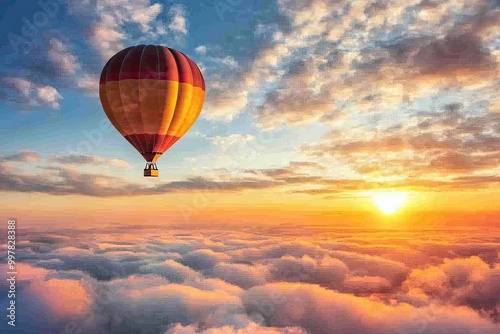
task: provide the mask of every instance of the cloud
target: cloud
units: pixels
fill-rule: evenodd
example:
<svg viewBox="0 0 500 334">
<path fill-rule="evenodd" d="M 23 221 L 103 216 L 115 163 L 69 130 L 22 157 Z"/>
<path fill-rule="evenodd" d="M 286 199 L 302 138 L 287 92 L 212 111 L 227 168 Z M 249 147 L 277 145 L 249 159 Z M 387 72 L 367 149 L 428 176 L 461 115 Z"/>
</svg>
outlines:
<svg viewBox="0 0 500 334">
<path fill-rule="evenodd" d="M 287 70 L 277 89 L 266 93 L 264 103 L 261 104 L 256 114 L 256 119 L 263 128 L 272 129 L 281 126 L 304 124 L 318 118 L 334 109 L 333 97 L 321 79 L 323 75 L 321 67 L 322 61 L 319 54 L 314 55 L 292 63 Z"/>
<path fill-rule="evenodd" d="M 75 280 L 59 279 L 54 278 L 43 281 L 37 281 L 32 284 L 24 291 L 27 295 L 38 296 L 38 301 L 43 305 L 44 313 L 48 315 L 51 318 L 61 318 L 65 319 L 84 316 L 88 312 L 91 302 L 87 291 L 81 282 Z M 71 307 L 67 307 L 67 305 L 71 305 Z"/>
<path fill-rule="evenodd" d="M 143 36 L 157 37 L 165 34 L 164 23 L 156 19 L 164 8 L 160 3 L 153 3 L 149 0 L 143 0 L 131 2 L 127 1 L 119 1 L 99 0 L 95 11 L 96 19 L 91 28 L 90 40 L 95 49 L 100 52 L 103 58 L 107 60 L 119 51 L 125 48 L 124 44 L 129 36 L 127 28 L 131 26 L 137 26 Z"/>
<path fill-rule="evenodd" d="M 53 109 L 60 109 L 60 102 L 63 98 L 55 87 L 47 85 L 39 84 L 20 77 L 4 77 L 2 80 L 0 89 L 5 93 L 4 99 L 12 104 L 21 108 L 30 110 L 36 108 L 45 107 Z"/>
<path fill-rule="evenodd" d="M 177 283 L 181 283 L 187 280 L 187 279 L 197 277 L 198 273 L 190 268 L 172 260 L 167 260 L 162 263 L 155 263 L 142 266 L 138 269 L 142 273 L 146 273 L 159 275 L 166 278 L 171 282 Z"/>
<path fill-rule="evenodd" d="M 425 234 L 420 231 L 333 228 L 329 226 L 295 226 L 270 224 L 261 227 L 257 233 L 244 227 L 204 227 L 196 230 L 180 225 L 102 227 L 98 229 L 68 230 L 32 229 L 23 236 L 19 261 L 19 306 L 25 314 L 17 323 L 21 331 L 28 333 L 39 331 L 58 331 L 70 326 L 83 332 L 97 333 L 103 330 L 170 333 L 322 333 L 333 331 L 340 334 L 357 333 L 440 333 L 450 331 L 461 333 L 496 333 L 498 329 L 498 240 L 492 230 L 426 230 Z M 491 265 L 479 258 L 489 246 L 495 253 Z M 400 254 L 402 263 L 392 260 Z M 8 282 L 2 282 L 0 288 L 5 289 Z M 58 301 L 50 302 L 56 295 Z"/>
<path fill-rule="evenodd" d="M 382 292 L 386 292 L 391 291 L 392 287 L 392 283 L 387 279 L 382 277 L 376 276 L 349 276 L 343 283 L 346 289 L 351 292 L 358 294 L 364 294 Z"/>
<path fill-rule="evenodd" d="M 179 324 L 173 326 L 166 332 L 163 334 L 195 334 L 199 333 L 210 334 L 274 334 L 280 334 L 284 333 L 289 334 L 307 334 L 303 329 L 295 327 L 287 327 L 281 328 L 263 327 L 259 325 L 254 323 L 250 323 L 249 325 L 242 328 L 236 328 L 233 326 L 229 326 L 215 327 L 207 329 L 200 328 L 200 326 L 193 325 L 187 326 L 183 326 Z"/>
<path fill-rule="evenodd" d="M 230 134 L 232 135 L 224 136 L 216 136 L 212 138 L 212 140 L 213 144 L 219 146 L 224 150 L 226 150 L 232 147 L 236 147 L 240 148 L 244 147 L 246 143 L 254 140 L 256 138 L 252 135 L 248 134 Z"/>
<path fill-rule="evenodd" d="M 468 3 L 448 1 L 437 3 L 414 1 L 397 1 L 389 5 L 380 3 L 316 0 L 297 4 L 292 1 L 277 1 L 279 13 L 285 20 L 269 23 L 273 28 L 269 37 L 258 46 L 249 63 L 235 71 L 227 72 L 224 67 L 211 72 L 211 95 L 207 100 L 206 108 L 208 120 L 231 121 L 245 110 L 253 110 L 256 121 L 261 128 L 270 129 L 291 125 L 300 126 L 314 121 L 333 122 L 347 118 L 355 112 L 364 115 L 384 111 L 393 113 L 412 112 L 407 104 L 442 90 L 457 89 L 465 91 L 477 91 L 484 101 L 490 101 L 485 91 L 493 91 L 497 63 L 491 31 L 497 12 L 493 1 L 473 1 Z M 226 85 L 228 75 L 234 84 Z M 258 99 L 250 99 L 254 94 Z"/>
<path fill-rule="evenodd" d="M 239 78 L 232 80 L 227 80 L 224 75 L 221 74 L 212 76 L 210 81 L 207 82 L 207 90 L 211 92 L 210 97 L 207 97 L 204 108 L 206 112 L 202 113 L 202 116 L 211 121 L 223 121 L 228 122 L 233 120 L 247 105 L 249 92 Z"/>
<path fill-rule="evenodd" d="M 181 180 L 162 183 L 151 187 L 141 183 L 135 183 L 123 178 L 104 174 L 86 173 L 74 167 L 79 167 L 87 165 L 106 165 L 125 168 L 129 165 L 125 162 L 117 159 L 104 159 L 103 157 L 74 154 L 63 156 L 52 156 L 48 158 L 49 166 L 39 167 L 43 172 L 39 174 L 23 173 L 22 169 L 14 169 L 4 163 L 0 165 L 2 183 L 0 190 L 7 191 L 48 193 L 54 195 L 68 195 L 73 194 L 104 197 L 111 196 L 127 196 L 192 191 L 242 191 L 248 189 L 264 189 L 283 185 L 287 179 L 285 175 L 275 179 L 253 173 L 247 173 L 240 176 L 233 173 L 223 172 L 210 176 L 191 176 Z M 292 170 L 285 172 L 290 174 L 289 182 L 299 182 L 302 178 L 301 174 L 295 178 Z M 276 170 L 264 170 L 264 173 L 277 173 Z M 12 160 L 16 155 L 11 156 Z"/>
<path fill-rule="evenodd" d="M 82 195 L 102 197 L 115 196 L 129 196 L 162 194 L 175 192 L 196 191 L 240 191 L 248 189 L 260 189 L 269 188 L 278 184 L 274 181 L 237 179 L 224 181 L 214 180 L 202 177 L 189 177 L 185 180 L 166 182 L 153 187 L 138 183 L 134 183 L 124 178 L 102 174 L 85 173 L 73 168 L 59 167 L 52 167 L 42 168 L 48 173 L 38 174 L 20 174 L 18 170 L 13 170 L 7 166 L 0 164 L 2 184 L 0 190 L 4 191 L 45 193 L 53 195 Z M 125 167 L 120 161 L 116 161 L 115 165 Z"/>
<path fill-rule="evenodd" d="M 496 321 L 500 321 L 498 310 L 500 303 L 500 290 L 495 282 L 500 276 L 500 267 L 497 265 L 491 267 L 476 255 L 469 258 L 445 259 L 441 265 L 435 266 L 429 266 L 423 269 L 414 269 L 402 285 L 410 296 L 419 296 L 425 300 L 437 298 L 455 305 L 464 305 L 482 312 Z"/>
<path fill-rule="evenodd" d="M 170 28 L 168 22 L 161 21 L 161 14 L 164 8 L 163 4 L 149 0 L 130 1 L 126 0 L 101 0 L 83 1 L 68 0 L 64 5 L 76 25 L 68 26 L 66 31 L 51 29 L 44 32 L 40 42 L 30 45 L 30 54 L 21 56 L 16 62 L 19 66 L 13 70 L 23 75 L 6 74 L 0 83 L 0 98 L 9 102 L 23 111 L 38 108 L 60 109 L 61 100 L 60 87 L 81 90 L 89 95 L 97 97 L 99 76 L 105 61 L 128 45 L 134 45 L 162 40 L 171 33 L 171 39 L 179 40 L 187 34 L 185 12 L 177 5 L 172 6 L 172 14 Z M 68 33 L 85 36 L 85 42 L 77 47 L 64 36 Z M 47 46 L 42 48 L 38 44 Z"/>
<path fill-rule="evenodd" d="M 267 266 L 259 265 L 251 265 L 239 263 L 226 263 L 222 262 L 215 265 L 212 269 L 212 274 L 217 277 L 227 282 L 246 289 L 258 285 L 266 283 L 270 277 L 270 271 Z"/>
<path fill-rule="evenodd" d="M 183 6 L 179 5 L 172 5 L 169 10 L 169 14 L 171 18 L 168 27 L 169 29 L 180 36 L 184 36 L 188 33 L 187 29 L 186 12 Z"/>
<path fill-rule="evenodd" d="M 487 171 L 496 166 L 495 153 L 488 153 L 477 158 L 473 164 L 462 166 L 450 166 L 443 163 L 436 165 L 424 165 L 424 158 L 417 161 L 413 158 L 404 159 L 400 157 L 389 160 L 390 156 L 374 155 L 386 162 L 385 169 L 380 167 L 379 162 L 365 168 L 366 161 L 362 154 L 363 150 L 355 150 L 340 155 L 339 160 L 345 159 L 354 166 L 359 173 L 368 175 L 397 170 L 400 176 L 407 170 L 407 177 L 394 180 L 366 180 L 362 178 L 339 179 L 324 176 L 324 165 L 314 162 L 291 162 L 286 166 L 278 168 L 217 170 L 210 174 L 188 176 L 183 179 L 160 183 L 152 186 L 105 174 L 83 172 L 79 167 L 90 166 L 109 166 L 128 169 L 128 163 L 117 159 L 106 159 L 102 157 L 73 154 L 65 156 L 52 156 L 47 159 L 48 165 L 39 167 L 40 173 L 25 173 L 21 166 L 8 165 L 6 160 L 0 162 L 2 183 L 1 190 L 16 192 L 36 192 L 57 195 L 70 195 L 74 194 L 100 197 L 152 195 L 179 192 L 238 192 L 255 189 L 281 189 L 288 192 L 324 196 L 353 196 L 353 192 L 385 188 L 413 190 L 452 190 L 486 188 L 493 186 L 499 178 L 491 172 L 481 175 L 467 175 L 472 167 Z M 327 143 L 315 144 L 302 149 L 310 155 L 336 155 L 335 149 L 329 148 Z M 215 137 L 218 144 L 236 148 L 249 141 L 249 137 L 229 137 Z M 477 145 L 477 150 L 491 150 L 486 146 Z M 411 171 L 419 171 L 419 177 L 412 177 Z M 448 173 L 446 178 L 436 178 L 442 173 Z M 344 145 L 340 141 L 330 141 L 335 145 Z M 432 150 L 437 157 L 443 156 L 438 151 Z M 15 154 L 7 159 L 14 159 L 19 155 Z"/>
<path fill-rule="evenodd" d="M 70 52 L 67 45 L 66 45 L 60 40 L 56 38 L 51 38 L 49 41 L 49 47 L 47 53 L 48 58 L 53 64 L 57 69 L 60 69 L 63 75 L 74 75 L 79 68 L 78 58 Z"/>
<path fill-rule="evenodd" d="M 186 254 L 182 259 L 181 262 L 186 265 L 194 269 L 200 270 L 201 269 L 207 269 L 212 267 L 218 263 L 228 259 L 229 257 L 222 253 L 217 253 L 209 249 L 199 249 Z"/>
<path fill-rule="evenodd" d="M 205 45 L 201 45 L 195 48 L 195 52 L 200 55 L 205 55 L 207 51 L 207 47 Z"/>
<path fill-rule="evenodd" d="M 404 125 L 378 129 L 369 129 L 359 128 L 346 133 L 335 129 L 315 143 L 305 144 L 300 151 L 315 157 L 335 157 L 349 166 L 360 176 L 374 180 L 389 176 L 397 176 L 397 179 L 419 188 L 446 187 L 467 187 L 473 185 L 475 179 L 477 187 L 492 185 L 496 180 L 487 177 L 494 174 L 498 164 L 498 124 L 493 115 L 484 111 L 475 115 L 462 104 L 446 104 L 441 110 L 432 112 L 421 112 L 414 115 Z M 488 178 L 493 183 L 488 183 Z"/>
<path fill-rule="evenodd" d="M 100 165 L 111 166 L 115 167 L 128 168 L 129 164 L 125 161 L 117 159 L 106 159 L 102 157 L 98 156 L 87 155 L 79 154 L 71 154 L 63 156 L 59 155 L 55 156 L 50 156 L 48 159 L 49 162 L 66 165 L 74 165 L 78 166 L 85 165 L 92 165 L 96 166 Z"/>
<path fill-rule="evenodd" d="M 98 85 L 99 79 L 97 75 L 88 74 L 84 74 L 78 78 L 76 82 L 77 89 L 78 88 L 84 90 L 88 95 L 96 97 L 98 96 L 98 90 L 99 86 Z"/>
<path fill-rule="evenodd" d="M 405 304 L 389 305 L 350 295 L 342 294 L 313 285 L 290 283 L 275 283 L 249 289 L 244 295 L 243 299 L 248 313 L 256 312 L 262 315 L 268 325 L 279 327 L 285 325 L 302 327 L 309 333 L 326 333 L 333 329 L 337 333 L 385 333 L 392 332 L 413 333 L 421 331 L 427 333 L 439 333 L 445 330 L 452 330 L 461 333 L 469 333 L 473 330 L 477 330 L 483 333 L 494 333 L 498 327 L 486 321 L 471 310 L 464 308 L 433 307 L 417 309 Z"/>
<path fill-rule="evenodd" d="M 21 152 L 9 155 L 2 156 L 0 157 L 0 161 L 24 162 L 39 162 L 41 159 L 41 155 L 37 152 L 27 151 L 23 151 Z"/>
<path fill-rule="evenodd" d="M 431 43 L 422 45 L 414 49 L 410 47 L 405 51 L 409 54 L 413 54 L 410 61 L 420 72 L 423 76 L 432 75 L 437 75 L 444 76 L 455 72 L 470 71 L 477 75 L 481 73 L 487 75 L 496 69 L 497 66 L 490 53 L 483 48 L 480 37 L 471 33 L 456 34 L 458 35 L 451 34 L 440 40 L 437 40 Z"/>
<path fill-rule="evenodd" d="M 143 189 L 138 185 L 132 184 L 124 179 L 109 176 L 105 175 L 82 173 L 74 169 L 59 167 L 46 168 L 47 173 L 42 175 L 19 173 L 15 176 L 19 170 L 13 171 L 4 165 L 0 165 L 2 185 L 1 191 L 34 192 L 47 193 L 55 195 L 64 195 L 75 194 L 95 196 L 126 196 Z M 126 184 L 129 187 L 121 187 Z"/>
</svg>

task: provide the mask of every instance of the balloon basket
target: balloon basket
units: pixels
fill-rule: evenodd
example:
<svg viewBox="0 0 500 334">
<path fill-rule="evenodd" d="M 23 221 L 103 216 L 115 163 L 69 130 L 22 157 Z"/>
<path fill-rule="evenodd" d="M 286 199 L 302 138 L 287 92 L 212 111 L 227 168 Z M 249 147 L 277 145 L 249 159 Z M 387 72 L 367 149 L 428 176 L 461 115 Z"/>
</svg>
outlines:
<svg viewBox="0 0 500 334">
<path fill-rule="evenodd" d="M 159 175 L 159 170 L 153 170 L 145 169 L 144 172 L 144 177 L 158 177 Z"/>
<path fill-rule="evenodd" d="M 158 177 L 159 175 L 159 171 L 155 163 L 152 163 L 148 162 L 144 170 L 144 177 Z"/>
</svg>

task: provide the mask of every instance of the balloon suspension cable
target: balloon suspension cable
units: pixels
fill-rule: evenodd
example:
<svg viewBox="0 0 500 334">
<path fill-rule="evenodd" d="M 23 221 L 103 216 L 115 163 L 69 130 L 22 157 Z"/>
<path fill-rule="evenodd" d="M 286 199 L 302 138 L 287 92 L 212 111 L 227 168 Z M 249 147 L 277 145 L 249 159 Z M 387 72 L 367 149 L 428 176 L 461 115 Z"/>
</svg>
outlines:
<svg viewBox="0 0 500 334">
<path fill-rule="evenodd" d="M 158 170 L 156 163 L 152 162 L 147 162 L 145 168 L 143 169 L 148 170 Z"/>
</svg>

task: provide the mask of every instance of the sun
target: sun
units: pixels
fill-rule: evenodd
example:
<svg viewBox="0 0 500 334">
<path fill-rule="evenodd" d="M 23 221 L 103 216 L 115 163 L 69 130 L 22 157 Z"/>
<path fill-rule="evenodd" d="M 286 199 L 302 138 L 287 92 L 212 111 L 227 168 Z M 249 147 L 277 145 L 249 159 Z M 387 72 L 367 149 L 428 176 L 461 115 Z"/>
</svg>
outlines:
<svg viewBox="0 0 500 334">
<path fill-rule="evenodd" d="M 389 191 L 387 192 L 377 192 L 373 194 L 373 198 L 374 202 L 382 213 L 389 215 L 394 214 L 398 210 L 404 205 L 408 198 L 407 193 L 396 191 Z"/>
</svg>

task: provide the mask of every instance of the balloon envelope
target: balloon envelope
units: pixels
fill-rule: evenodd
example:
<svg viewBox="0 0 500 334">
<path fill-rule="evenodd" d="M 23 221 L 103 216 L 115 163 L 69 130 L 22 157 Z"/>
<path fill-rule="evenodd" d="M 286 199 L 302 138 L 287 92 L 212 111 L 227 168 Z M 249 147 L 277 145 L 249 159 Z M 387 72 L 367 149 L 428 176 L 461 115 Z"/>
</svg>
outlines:
<svg viewBox="0 0 500 334">
<path fill-rule="evenodd" d="M 107 116 L 115 128 L 137 149 L 147 162 L 154 162 L 186 133 L 199 116 L 205 99 L 205 84 L 203 76 L 199 68 L 191 59 L 181 52 L 164 46 L 148 45 L 140 45 L 127 48 L 119 52 L 110 59 L 103 69 L 100 80 L 99 92 L 102 105 Z"/>
</svg>

